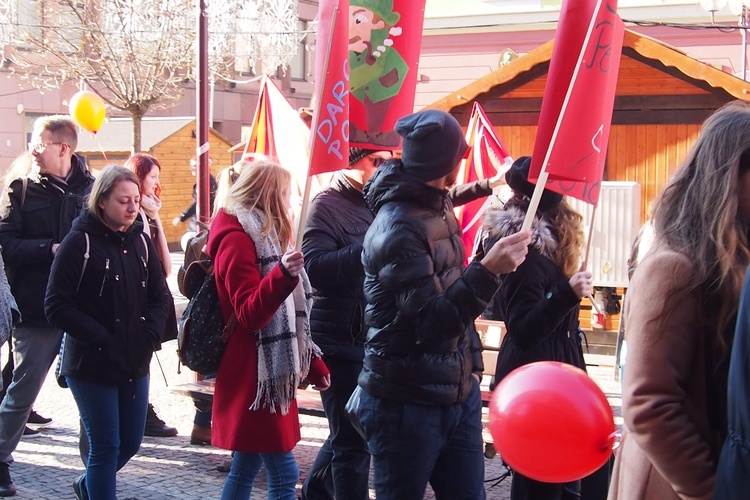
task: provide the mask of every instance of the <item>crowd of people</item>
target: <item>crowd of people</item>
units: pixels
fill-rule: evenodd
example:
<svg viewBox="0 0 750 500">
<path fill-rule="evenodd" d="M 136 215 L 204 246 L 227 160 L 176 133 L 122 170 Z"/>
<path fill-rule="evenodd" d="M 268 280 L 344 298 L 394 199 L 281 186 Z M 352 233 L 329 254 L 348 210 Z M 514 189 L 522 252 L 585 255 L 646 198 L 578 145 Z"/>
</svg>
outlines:
<svg viewBox="0 0 750 500">
<path fill-rule="evenodd" d="M 500 346 L 494 384 L 519 367 L 537 361 L 559 361 L 585 370 L 579 320 L 580 301 L 593 292 L 592 275 L 580 266 L 584 240 L 582 219 L 560 195 L 545 189 L 529 231 L 521 230 L 536 185 L 529 179 L 530 157 L 519 157 L 505 175 L 455 187 L 459 166 L 468 148 L 460 124 L 448 113 L 428 109 L 399 119 L 394 130 L 402 139 L 401 156 L 390 151 L 350 148 L 348 169 L 335 173 L 329 186 L 312 200 L 300 249 L 294 249 L 290 173 L 269 158 L 251 158 L 226 168 L 211 187 L 215 199 L 206 252 L 212 259 L 222 317 L 233 326 L 217 373 L 212 405 L 198 400 L 191 444 L 210 444 L 233 452 L 221 500 L 249 499 L 259 470 L 266 468 L 269 498 L 294 500 L 300 473 L 293 450 L 301 438 L 296 391 L 305 382 L 320 390 L 330 432 L 302 486 L 303 500 L 368 499 L 370 469 L 377 499 L 422 499 L 428 483 L 439 499 L 485 499 L 480 383 L 485 370 L 474 319 L 481 315 L 504 321 L 507 331 Z M 11 342 L 13 360 L 2 380 L 6 393 L 0 404 L 0 497 L 16 493 L 10 473 L 13 453 L 35 413 L 32 406 L 56 357 L 58 384 L 71 389 L 81 420 L 80 448 L 85 470 L 72 485 L 78 499 L 115 500 L 117 472 L 138 452 L 143 435 L 175 436 L 149 403 L 149 363 L 154 352 L 177 335 L 175 307 L 165 281 L 172 265 L 160 213 L 160 162 L 149 154 L 135 154 L 121 166 L 106 166 L 94 180 L 77 149 L 77 127 L 69 117 L 51 116 L 36 120 L 25 163 L 7 183 L 0 232 L 4 270 L 0 279 L 0 343 Z M 711 498 L 715 489 L 726 499 L 740 477 L 747 420 L 746 357 L 732 351 L 733 342 L 746 351 L 740 296 L 750 257 L 750 106 L 732 102 L 708 118 L 687 159 L 654 203 L 652 249 L 638 260 L 624 314 L 629 351 L 623 386 L 623 434 L 614 463 L 602 467 L 605 487 L 588 487 L 587 478 L 559 485 L 513 473 L 510 499 L 626 499 Z M 500 183 L 508 183 L 514 194 L 505 204 L 490 207 L 484 217 L 479 249 L 467 266 L 454 206 L 489 195 Z M 173 221 L 176 225 L 192 216 L 189 209 Z"/>
</svg>

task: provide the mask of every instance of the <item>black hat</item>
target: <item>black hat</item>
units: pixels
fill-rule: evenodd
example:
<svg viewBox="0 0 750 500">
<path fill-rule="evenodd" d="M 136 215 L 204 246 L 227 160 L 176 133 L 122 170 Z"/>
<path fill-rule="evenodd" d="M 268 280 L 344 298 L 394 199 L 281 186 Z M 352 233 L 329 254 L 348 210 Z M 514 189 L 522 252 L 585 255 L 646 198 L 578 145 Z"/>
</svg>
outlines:
<svg viewBox="0 0 750 500">
<path fill-rule="evenodd" d="M 349 150 L 349 166 L 351 166 L 366 156 L 377 152 L 377 150 L 367 149 L 362 148 L 350 147 Z"/>
<path fill-rule="evenodd" d="M 536 185 L 529 181 L 528 178 L 531 161 L 531 156 L 523 156 L 515 160 L 510 169 L 506 172 L 505 177 L 507 184 L 517 193 L 523 194 L 530 198 L 532 197 Z M 538 207 L 539 212 L 544 212 L 557 206 L 562 200 L 562 195 L 544 188 Z"/>
<path fill-rule="evenodd" d="M 431 181 L 442 177 L 453 171 L 463 157 L 468 147 L 464 137 L 464 133 L 456 119 L 451 115 L 445 112 L 436 110 L 428 110 L 415 113 L 402 118 L 396 123 L 395 131 L 403 137 L 402 154 L 401 158 L 405 172 L 425 182 Z"/>
</svg>

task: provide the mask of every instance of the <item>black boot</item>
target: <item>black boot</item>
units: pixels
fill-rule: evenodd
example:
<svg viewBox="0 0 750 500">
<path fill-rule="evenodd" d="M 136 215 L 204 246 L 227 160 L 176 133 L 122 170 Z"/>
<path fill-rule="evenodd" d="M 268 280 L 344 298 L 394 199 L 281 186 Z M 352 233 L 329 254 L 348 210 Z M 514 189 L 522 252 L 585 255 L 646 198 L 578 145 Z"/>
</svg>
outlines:
<svg viewBox="0 0 750 500">
<path fill-rule="evenodd" d="M 15 496 L 16 492 L 16 488 L 11 478 L 9 470 L 9 464 L 0 461 L 0 497 L 6 497 Z"/>
<path fill-rule="evenodd" d="M 167 426 L 164 421 L 159 418 L 156 414 L 153 405 L 149 403 L 148 406 L 146 421 L 144 432 L 144 436 L 161 437 L 171 437 L 175 436 L 179 433 L 176 428 Z"/>
</svg>

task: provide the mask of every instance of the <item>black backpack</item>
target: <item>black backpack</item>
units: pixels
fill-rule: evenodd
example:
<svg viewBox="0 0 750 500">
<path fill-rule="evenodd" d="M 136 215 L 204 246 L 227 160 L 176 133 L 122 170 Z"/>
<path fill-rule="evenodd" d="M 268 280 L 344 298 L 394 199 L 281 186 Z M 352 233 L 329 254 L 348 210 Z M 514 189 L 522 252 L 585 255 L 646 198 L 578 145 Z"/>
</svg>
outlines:
<svg viewBox="0 0 750 500">
<path fill-rule="evenodd" d="M 181 291 L 190 300 L 179 321 L 178 330 L 178 355 L 181 364 L 202 375 L 209 375 L 217 372 L 226 344 L 237 324 L 237 316 L 234 312 L 225 326 L 221 313 L 212 260 L 208 258 L 200 260 L 195 260 L 188 265 L 183 275 Z M 204 230 L 198 236 L 207 235 L 208 231 Z"/>
</svg>

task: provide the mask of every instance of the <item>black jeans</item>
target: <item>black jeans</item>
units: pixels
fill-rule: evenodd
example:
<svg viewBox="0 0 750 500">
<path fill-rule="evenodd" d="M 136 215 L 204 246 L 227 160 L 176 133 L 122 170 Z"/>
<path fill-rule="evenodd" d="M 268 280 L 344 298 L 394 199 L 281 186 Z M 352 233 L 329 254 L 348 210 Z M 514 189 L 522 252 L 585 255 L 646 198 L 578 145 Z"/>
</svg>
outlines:
<svg viewBox="0 0 750 500">
<path fill-rule="evenodd" d="M 302 498 L 308 500 L 332 499 L 335 490 L 336 498 L 356 500 L 369 498 L 368 480 L 369 476 L 370 456 L 365 439 L 358 434 L 349 421 L 344 411 L 345 405 L 357 385 L 357 380 L 362 368 L 362 360 L 354 360 L 324 355 L 324 360 L 331 373 L 331 386 L 328 390 L 321 392 L 321 398 L 329 424 L 330 433 L 308 474 L 302 489 Z"/>
</svg>

